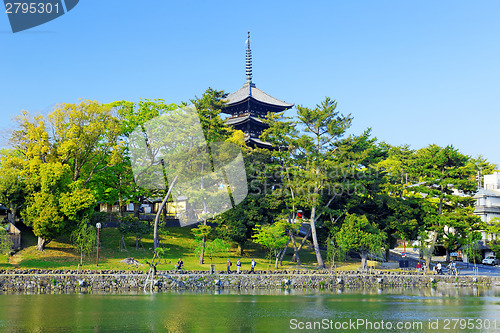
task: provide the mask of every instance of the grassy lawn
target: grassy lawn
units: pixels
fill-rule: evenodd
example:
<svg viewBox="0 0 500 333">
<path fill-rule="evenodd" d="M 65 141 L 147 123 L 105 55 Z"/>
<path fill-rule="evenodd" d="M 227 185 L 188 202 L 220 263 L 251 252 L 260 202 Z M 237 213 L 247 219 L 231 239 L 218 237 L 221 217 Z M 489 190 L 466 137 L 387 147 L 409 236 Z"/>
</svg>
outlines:
<svg viewBox="0 0 500 333">
<path fill-rule="evenodd" d="M 96 267 L 96 257 L 95 253 L 90 257 L 83 257 L 83 269 L 120 270 L 141 270 L 146 271 L 150 268 L 143 260 L 151 260 L 153 244 L 152 234 L 148 235 L 142 239 L 143 246 L 136 251 L 135 237 L 131 236 L 125 238 L 127 251 L 119 251 L 119 242 L 121 235 L 116 228 L 103 228 L 100 233 L 99 267 Z M 77 269 L 80 261 L 80 255 L 75 251 L 67 238 L 58 239 L 48 244 L 44 252 L 36 251 L 37 238 L 31 233 L 25 232 L 23 236 L 23 249 L 10 257 L 0 255 L 0 268 L 15 268 L 70 269 Z M 172 270 L 178 259 L 182 258 L 185 270 L 210 270 L 210 258 L 205 256 L 204 264 L 199 265 L 199 256 L 194 252 L 196 243 L 189 227 L 179 228 L 166 228 L 166 235 L 161 236 L 161 246 L 168 249 L 164 255 L 161 264 L 156 267 L 160 270 Z M 253 258 L 257 263 L 256 270 L 266 270 L 270 261 L 266 258 L 268 251 L 261 246 L 252 242 L 247 242 L 243 256 L 236 256 L 236 245 L 228 254 L 212 258 L 217 270 L 225 270 L 228 257 L 233 263 L 232 270 L 236 270 L 236 260 L 240 257 L 244 271 L 250 268 L 250 263 Z M 309 247 L 304 247 L 300 253 L 302 264 L 301 269 L 314 268 L 316 260 L 313 250 Z M 280 269 L 296 269 L 297 265 L 290 261 L 294 250 L 290 246 Z M 122 260 L 130 257 L 134 258 L 141 264 L 137 267 L 121 263 Z M 274 271 L 274 259 L 271 266 Z"/>
</svg>

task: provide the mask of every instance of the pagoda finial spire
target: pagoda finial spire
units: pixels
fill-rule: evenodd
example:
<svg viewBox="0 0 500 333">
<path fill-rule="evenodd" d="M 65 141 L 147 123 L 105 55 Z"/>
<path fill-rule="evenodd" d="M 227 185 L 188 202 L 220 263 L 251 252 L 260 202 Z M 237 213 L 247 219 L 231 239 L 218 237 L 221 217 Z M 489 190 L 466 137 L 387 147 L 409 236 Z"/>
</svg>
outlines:
<svg viewBox="0 0 500 333">
<path fill-rule="evenodd" d="M 252 82 L 252 57 L 250 45 L 250 32 L 248 32 L 248 36 L 246 42 L 247 47 L 246 52 L 246 83 L 250 84 L 251 86 Z"/>
</svg>

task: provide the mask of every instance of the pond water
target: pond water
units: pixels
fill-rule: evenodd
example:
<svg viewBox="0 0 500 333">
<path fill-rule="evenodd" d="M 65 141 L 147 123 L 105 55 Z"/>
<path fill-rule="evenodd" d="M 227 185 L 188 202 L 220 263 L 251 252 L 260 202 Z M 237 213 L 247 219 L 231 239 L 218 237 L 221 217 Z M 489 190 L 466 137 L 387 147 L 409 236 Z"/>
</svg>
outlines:
<svg viewBox="0 0 500 333">
<path fill-rule="evenodd" d="M 154 293 L 78 294 L 0 294 L 0 331 L 5 332 L 200 332 L 293 332 L 302 331 L 365 332 L 500 332 L 500 288 L 481 289 L 475 288 L 449 288 L 438 289 L 432 288 L 363 290 L 355 289 L 333 290 L 279 290 L 221 291 L 195 292 L 191 291 Z"/>
</svg>

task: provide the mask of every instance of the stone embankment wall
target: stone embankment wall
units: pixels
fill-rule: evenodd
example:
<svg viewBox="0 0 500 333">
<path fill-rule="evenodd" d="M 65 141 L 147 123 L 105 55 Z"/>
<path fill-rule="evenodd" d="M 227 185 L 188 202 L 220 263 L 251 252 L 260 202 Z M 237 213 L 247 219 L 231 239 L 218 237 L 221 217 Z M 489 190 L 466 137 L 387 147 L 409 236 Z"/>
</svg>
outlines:
<svg viewBox="0 0 500 333">
<path fill-rule="evenodd" d="M 190 272 L 158 271 L 157 275 L 148 284 L 147 290 L 151 287 L 156 290 L 230 288 L 252 289 L 259 288 L 266 289 L 287 288 L 329 288 L 352 287 L 377 287 L 392 286 L 396 287 L 417 286 L 432 286 L 438 284 L 447 284 L 461 286 L 472 286 L 476 285 L 489 286 L 500 286 L 500 277 L 493 277 L 481 276 L 477 277 L 467 276 L 418 275 L 374 272 L 369 274 L 364 274 L 353 272 L 345 272 L 333 274 L 310 272 L 284 272 L 269 274 L 262 272 L 255 274 L 225 274 L 221 273 L 211 274 L 204 272 Z M 0 270 L 0 290 L 7 291 L 35 291 L 39 292 L 62 291 L 84 291 L 101 290 L 105 291 L 128 290 L 139 290 L 145 287 L 147 274 L 139 271 L 85 271 L 41 270 L 22 270 L 4 271 Z"/>
</svg>

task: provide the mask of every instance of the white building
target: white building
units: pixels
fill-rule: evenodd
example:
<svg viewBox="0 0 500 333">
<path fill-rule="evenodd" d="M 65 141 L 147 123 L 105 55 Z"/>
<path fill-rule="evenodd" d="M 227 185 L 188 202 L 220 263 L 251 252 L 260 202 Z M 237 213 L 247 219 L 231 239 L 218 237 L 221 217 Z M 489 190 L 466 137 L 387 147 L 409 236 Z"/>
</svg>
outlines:
<svg viewBox="0 0 500 333">
<path fill-rule="evenodd" d="M 479 216 L 483 222 L 490 222 L 494 217 L 500 218 L 500 173 L 496 172 L 492 174 L 484 176 L 484 186 L 480 188 L 474 197 L 476 200 L 475 214 Z M 487 240 L 491 240 L 491 235 L 487 235 L 484 231 L 483 234 L 483 245 Z M 489 250 L 485 251 L 485 255 L 494 254 Z"/>
<path fill-rule="evenodd" d="M 484 176 L 484 184 L 483 188 L 479 189 L 474 197 L 477 201 L 476 200 L 475 214 L 481 217 L 482 222 L 488 222 L 496 217 L 500 218 L 500 173 L 496 172 L 492 174 Z"/>
</svg>

